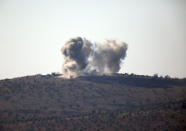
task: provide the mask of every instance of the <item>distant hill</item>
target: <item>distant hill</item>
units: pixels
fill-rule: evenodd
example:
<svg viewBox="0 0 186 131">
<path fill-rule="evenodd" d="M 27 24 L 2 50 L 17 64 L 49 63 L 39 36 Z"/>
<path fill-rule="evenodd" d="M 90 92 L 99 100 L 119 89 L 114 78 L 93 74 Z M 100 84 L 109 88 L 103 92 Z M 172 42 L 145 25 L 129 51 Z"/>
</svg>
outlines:
<svg viewBox="0 0 186 131">
<path fill-rule="evenodd" d="M 78 130 L 107 130 L 105 131 L 114 130 L 182 130 L 186 130 L 186 79 L 171 78 L 169 77 L 147 76 L 131 74 L 113 74 L 89 76 L 84 76 L 72 79 L 67 79 L 61 78 L 59 74 L 54 73 L 50 75 L 42 75 L 28 76 L 12 79 L 0 80 L 0 130 Z"/>
</svg>

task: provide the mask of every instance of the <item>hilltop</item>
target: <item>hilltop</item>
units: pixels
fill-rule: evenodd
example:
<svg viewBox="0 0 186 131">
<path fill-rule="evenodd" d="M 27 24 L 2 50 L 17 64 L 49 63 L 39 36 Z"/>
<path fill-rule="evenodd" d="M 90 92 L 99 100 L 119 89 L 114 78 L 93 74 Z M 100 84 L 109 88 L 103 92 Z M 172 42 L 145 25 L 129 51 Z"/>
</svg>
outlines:
<svg viewBox="0 0 186 131">
<path fill-rule="evenodd" d="M 28 130 L 45 130 L 45 128 L 49 130 L 57 130 L 61 129 L 70 130 L 123 130 L 124 128 L 127 130 L 175 130 L 186 130 L 186 79 L 171 78 L 169 77 L 147 76 L 131 74 L 114 74 L 87 76 L 83 76 L 71 79 L 65 79 L 60 77 L 60 74 L 53 74 L 47 75 L 40 75 L 28 76 L 11 79 L 0 80 L 0 130 L 21 130 L 19 129 Z"/>
</svg>

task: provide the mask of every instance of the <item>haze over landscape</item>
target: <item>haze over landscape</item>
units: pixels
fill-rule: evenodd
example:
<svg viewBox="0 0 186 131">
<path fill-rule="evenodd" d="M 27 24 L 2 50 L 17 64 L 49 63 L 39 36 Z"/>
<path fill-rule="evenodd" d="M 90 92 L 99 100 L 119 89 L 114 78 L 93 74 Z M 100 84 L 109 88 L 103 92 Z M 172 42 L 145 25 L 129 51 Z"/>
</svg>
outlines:
<svg viewBox="0 0 186 131">
<path fill-rule="evenodd" d="M 88 40 L 94 43 L 102 43 L 106 39 L 126 42 L 128 45 L 127 56 L 121 65 L 120 73 L 131 73 L 148 75 L 152 75 L 157 73 L 164 76 L 167 75 L 174 77 L 180 77 L 182 78 L 186 76 L 186 59 L 185 61 L 186 53 L 186 0 L 180 0 L 106 0 L 98 1 L 80 0 L 76 1 L 72 0 L 34 0 L 30 1 L 20 0 L 0 0 L 0 79 L 10 78 L 38 74 L 47 74 L 53 72 L 61 72 L 61 66 L 64 61 L 60 50 L 69 39 L 79 36 Z"/>
<path fill-rule="evenodd" d="M 0 0 L 0 131 L 92 131 L 186 131 L 186 32 L 186 0 L 93 0 L 11 0 Z"/>
</svg>

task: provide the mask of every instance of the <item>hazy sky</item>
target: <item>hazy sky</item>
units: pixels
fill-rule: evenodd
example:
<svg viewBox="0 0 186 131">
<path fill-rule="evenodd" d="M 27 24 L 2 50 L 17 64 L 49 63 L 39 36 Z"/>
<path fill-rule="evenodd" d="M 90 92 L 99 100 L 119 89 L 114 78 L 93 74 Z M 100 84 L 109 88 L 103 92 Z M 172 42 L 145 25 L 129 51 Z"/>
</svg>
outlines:
<svg viewBox="0 0 186 131">
<path fill-rule="evenodd" d="M 125 73 L 147 74 L 150 75 L 157 73 L 161 75 L 169 75 L 175 77 L 186 77 L 186 0 L 0 0 L 0 79 L 9 78 L 20 76 L 31 75 L 40 73 L 45 74 L 53 72 L 61 72 L 61 68 L 63 60 L 60 50 L 66 40 L 72 37 L 81 36 L 95 42 L 101 42 L 105 39 L 114 39 L 128 43 L 129 46 L 126 59 L 122 65 L 120 72 Z"/>
</svg>

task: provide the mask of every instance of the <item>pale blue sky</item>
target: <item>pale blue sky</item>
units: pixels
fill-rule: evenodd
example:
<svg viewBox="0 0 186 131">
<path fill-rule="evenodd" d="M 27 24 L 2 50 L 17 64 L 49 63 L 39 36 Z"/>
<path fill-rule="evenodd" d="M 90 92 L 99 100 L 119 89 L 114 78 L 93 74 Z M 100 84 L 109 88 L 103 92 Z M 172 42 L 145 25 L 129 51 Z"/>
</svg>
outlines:
<svg viewBox="0 0 186 131">
<path fill-rule="evenodd" d="M 81 36 L 95 42 L 101 42 L 105 39 L 114 39 L 128 43 L 129 47 L 126 58 L 121 68 L 120 72 L 125 73 L 147 74 L 150 75 L 157 73 L 161 75 L 169 75 L 175 77 L 186 77 L 186 0 L 0 0 L 0 79 L 29 75 L 38 74 L 38 73 L 45 74 L 53 72 L 61 72 L 62 56 L 60 50 L 66 40 L 72 37 Z"/>
</svg>

